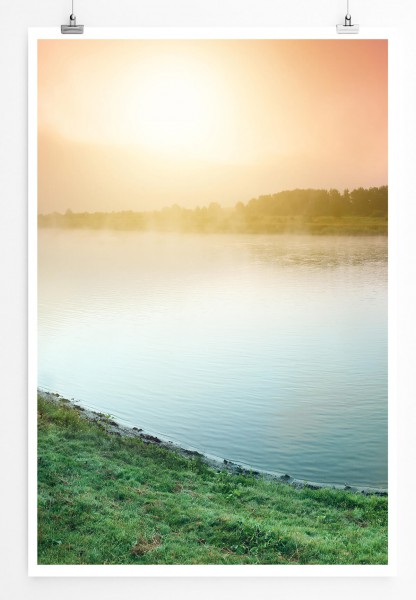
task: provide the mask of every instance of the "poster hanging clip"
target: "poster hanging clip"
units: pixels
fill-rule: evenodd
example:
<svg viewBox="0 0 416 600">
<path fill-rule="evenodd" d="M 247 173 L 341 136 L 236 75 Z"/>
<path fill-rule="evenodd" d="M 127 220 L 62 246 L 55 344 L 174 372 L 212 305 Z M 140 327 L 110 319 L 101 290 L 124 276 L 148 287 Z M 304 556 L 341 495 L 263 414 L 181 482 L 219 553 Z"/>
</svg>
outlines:
<svg viewBox="0 0 416 600">
<path fill-rule="evenodd" d="M 347 13 L 345 17 L 345 23 L 343 24 L 337 24 L 336 27 L 337 33 L 342 34 L 354 34 L 359 33 L 359 25 L 353 24 L 352 24 L 351 20 L 351 16 L 349 10 L 349 0 L 347 0 Z"/>
<path fill-rule="evenodd" d="M 76 22 L 76 17 L 74 13 L 73 2 L 73 0 L 72 1 L 72 12 L 71 12 L 69 25 L 61 25 L 61 34 L 83 34 L 84 32 L 84 25 L 77 25 Z"/>
</svg>

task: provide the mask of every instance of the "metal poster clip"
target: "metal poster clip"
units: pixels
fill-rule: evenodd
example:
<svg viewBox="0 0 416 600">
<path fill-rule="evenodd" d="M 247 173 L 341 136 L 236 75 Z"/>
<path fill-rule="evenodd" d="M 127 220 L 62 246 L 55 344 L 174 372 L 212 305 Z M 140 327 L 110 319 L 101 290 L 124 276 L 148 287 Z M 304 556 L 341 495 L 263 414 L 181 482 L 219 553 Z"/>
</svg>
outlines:
<svg viewBox="0 0 416 600">
<path fill-rule="evenodd" d="M 337 33 L 342 34 L 354 34 L 359 33 L 359 26 L 360 25 L 352 24 L 351 20 L 351 16 L 349 12 L 349 0 L 347 0 L 347 13 L 345 17 L 345 23 L 343 24 L 337 24 L 336 27 Z"/>
<path fill-rule="evenodd" d="M 74 13 L 73 2 L 73 0 L 72 1 L 72 12 L 71 12 L 69 25 L 61 25 L 61 34 L 83 34 L 84 32 L 84 25 L 77 25 L 76 22 L 76 17 Z"/>
</svg>

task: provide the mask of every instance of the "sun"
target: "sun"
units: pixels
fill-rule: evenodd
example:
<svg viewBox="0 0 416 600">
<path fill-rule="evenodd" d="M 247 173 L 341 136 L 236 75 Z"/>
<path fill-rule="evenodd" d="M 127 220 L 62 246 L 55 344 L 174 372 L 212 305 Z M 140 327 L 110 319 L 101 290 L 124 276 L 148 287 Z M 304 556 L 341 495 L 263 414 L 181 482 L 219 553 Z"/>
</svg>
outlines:
<svg viewBox="0 0 416 600">
<path fill-rule="evenodd" d="M 190 60 L 186 61 L 166 61 L 156 65 L 152 65 L 152 69 L 142 77 L 135 95 L 136 103 L 134 109 L 134 125 L 129 133 L 137 143 L 162 152 L 174 152 L 187 157 L 206 153 L 211 150 L 211 138 L 219 122 L 223 120 L 221 86 L 212 76 Z"/>
</svg>

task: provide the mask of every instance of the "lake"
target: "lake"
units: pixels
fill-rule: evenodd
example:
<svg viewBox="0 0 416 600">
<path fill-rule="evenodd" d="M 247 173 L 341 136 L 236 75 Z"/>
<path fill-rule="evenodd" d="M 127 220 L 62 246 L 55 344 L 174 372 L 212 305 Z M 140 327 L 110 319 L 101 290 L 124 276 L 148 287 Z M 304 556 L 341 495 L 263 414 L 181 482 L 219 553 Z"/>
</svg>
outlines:
<svg viewBox="0 0 416 600">
<path fill-rule="evenodd" d="M 261 469 L 311 481 L 387 487 L 387 237 L 372 236 L 246 235 L 213 235 L 92 231 L 39 230 L 38 313 L 38 385 L 115 416 L 118 420 L 194 449 Z"/>
</svg>

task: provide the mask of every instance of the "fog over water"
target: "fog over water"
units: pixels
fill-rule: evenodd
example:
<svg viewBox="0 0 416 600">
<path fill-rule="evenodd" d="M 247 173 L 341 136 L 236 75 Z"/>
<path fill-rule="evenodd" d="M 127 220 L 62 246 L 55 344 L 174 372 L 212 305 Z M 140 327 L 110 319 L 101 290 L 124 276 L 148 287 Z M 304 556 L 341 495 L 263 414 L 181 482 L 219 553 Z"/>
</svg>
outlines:
<svg viewBox="0 0 416 600">
<path fill-rule="evenodd" d="M 259 468 L 313 481 L 382 486 L 387 485 L 387 238 L 375 236 L 217 235 L 39 230 L 39 385 L 112 414 L 122 421 L 202 451 Z"/>
</svg>

